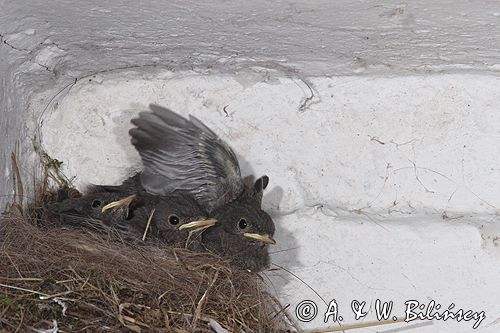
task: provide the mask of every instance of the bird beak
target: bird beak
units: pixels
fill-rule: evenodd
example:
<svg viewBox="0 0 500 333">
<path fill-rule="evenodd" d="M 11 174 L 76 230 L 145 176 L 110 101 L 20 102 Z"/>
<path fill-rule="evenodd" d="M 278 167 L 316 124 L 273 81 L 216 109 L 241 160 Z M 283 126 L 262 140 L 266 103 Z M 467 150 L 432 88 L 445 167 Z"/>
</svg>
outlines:
<svg viewBox="0 0 500 333">
<path fill-rule="evenodd" d="M 276 244 L 276 241 L 268 235 L 266 234 L 260 235 L 262 234 L 250 233 L 244 233 L 243 236 L 250 238 L 255 239 L 267 244 Z"/>
<path fill-rule="evenodd" d="M 104 206 L 101 211 L 104 213 L 107 210 L 111 208 L 123 206 L 129 206 L 132 202 L 137 196 L 135 194 L 133 195 L 132 195 L 120 200 L 112 202 Z"/>
<path fill-rule="evenodd" d="M 199 220 L 195 221 L 185 224 L 181 225 L 178 229 L 180 231 L 185 229 L 198 228 L 204 228 L 204 229 L 212 226 L 216 224 L 218 220 L 214 219 L 206 219 L 204 220 Z"/>
</svg>

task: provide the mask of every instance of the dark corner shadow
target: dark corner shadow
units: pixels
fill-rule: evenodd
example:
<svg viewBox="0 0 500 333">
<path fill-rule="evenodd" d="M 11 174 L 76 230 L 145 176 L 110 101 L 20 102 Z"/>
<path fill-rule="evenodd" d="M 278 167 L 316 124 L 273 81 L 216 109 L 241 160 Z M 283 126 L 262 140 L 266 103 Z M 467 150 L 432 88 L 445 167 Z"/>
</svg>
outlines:
<svg viewBox="0 0 500 333">
<path fill-rule="evenodd" d="M 287 227 L 285 223 L 295 223 L 285 218 L 279 209 L 281 201 L 283 197 L 283 188 L 279 186 L 275 186 L 268 192 L 264 194 L 263 203 L 263 207 L 271 216 L 275 224 L 276 229 L 275 233 L 276 245 L 270 247 L 269 251 L 271 256 L 271 266 L 269 270 L 263 272 L 266 283 L 270 286 L 270 290 L 275 293 L 278 298 L 286 285 L 295 280 L 302 284 L 307 282 L 302 280 L 294 271 L 298 268 L 303 266 L 299 259 L 299 253 L 300 249 L 296 238 L 292 232 Z"/>
</svg>

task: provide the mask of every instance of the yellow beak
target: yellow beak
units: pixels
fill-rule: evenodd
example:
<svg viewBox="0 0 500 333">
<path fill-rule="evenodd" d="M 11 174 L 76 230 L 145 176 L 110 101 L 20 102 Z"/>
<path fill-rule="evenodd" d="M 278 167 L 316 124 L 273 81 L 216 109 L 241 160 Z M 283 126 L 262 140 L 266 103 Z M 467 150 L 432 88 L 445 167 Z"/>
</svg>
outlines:
<svg viewBox="0 0 500 333">
<path fill-rule="evenodd" d="M 111 208 L 123 206 L 129 206 L 131 203 L 137 196 L 135 194 L 133 195 L 132 195 L 120 200 L 112 202 L 104 206 L 101 211 L 104 213 L 107 210 Z"/>
<path fill-rule="evenodd" d="M 199 220 L 195 221 L 185 224 L 181 225 L 178 229 L 180 231 L 185 229 L 198 228 L 207 228 L 212 226 L 216 224 L 218 220 L 214 219 L 206 219 L 204 220 Z"/>
<path fill-rule="evenodd" d="M 261 241 L 264 243 L 269 244 L 276 244 L 276 241 L 268 235 L 266 234 L 260 235 L 262 234 L 250 233 L 244 233 L 243 236 Z"/>
</svg>

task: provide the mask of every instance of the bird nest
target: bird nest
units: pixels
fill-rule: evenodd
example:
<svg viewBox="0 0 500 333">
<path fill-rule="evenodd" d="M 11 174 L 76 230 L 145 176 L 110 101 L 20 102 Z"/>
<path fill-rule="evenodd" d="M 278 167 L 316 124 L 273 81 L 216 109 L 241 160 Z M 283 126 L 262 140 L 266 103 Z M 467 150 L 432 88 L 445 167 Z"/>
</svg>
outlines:
<svg viewBox="0 0 500 333">
<path fill-rule="evenodd" d="M 48 189 L 47 173 L 32 202 L 24 208 L 19 204 L 0 217 L 0 332 L 127 332 L 286 332 L 290 325 L 286 312 L 272 295 L 267 292 L 266 283 L 259 274 L 235 269 L 224 259 L 208 253 L 197 253 L 186 249 L 151 245 L 129 244 L 116 239 L 89 231 L 61 228 L 44 213 L 44 206 L 55 199 L 53 190 Z"/>
</svg>

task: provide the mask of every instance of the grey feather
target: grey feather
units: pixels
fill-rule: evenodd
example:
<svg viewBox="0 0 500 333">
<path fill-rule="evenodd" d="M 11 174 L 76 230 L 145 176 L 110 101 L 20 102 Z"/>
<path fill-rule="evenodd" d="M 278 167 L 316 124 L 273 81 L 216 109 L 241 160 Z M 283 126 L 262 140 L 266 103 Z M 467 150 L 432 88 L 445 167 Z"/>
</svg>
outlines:
<svg viewBox="0 0 500 333">
<path fill-rule="evenodd" d="M 185 192 L 194 197 L 197 202 L 209 212 L 237 198 L 243 191 L 243 183 L 237 158 L 231 148 L 212 131 L 199 120 L 192 116 L 186 119 L 168 109 L 155 105 L 150 105 L 151 112 L 142 112 L 131 122 L 137 127 L 130 130 L 131 140 L 141 156 L 144 167 L 140 177 L 142 186 L 149 193 L 159 195 L 167 195 L 175 191 Z"/>
</svg>

